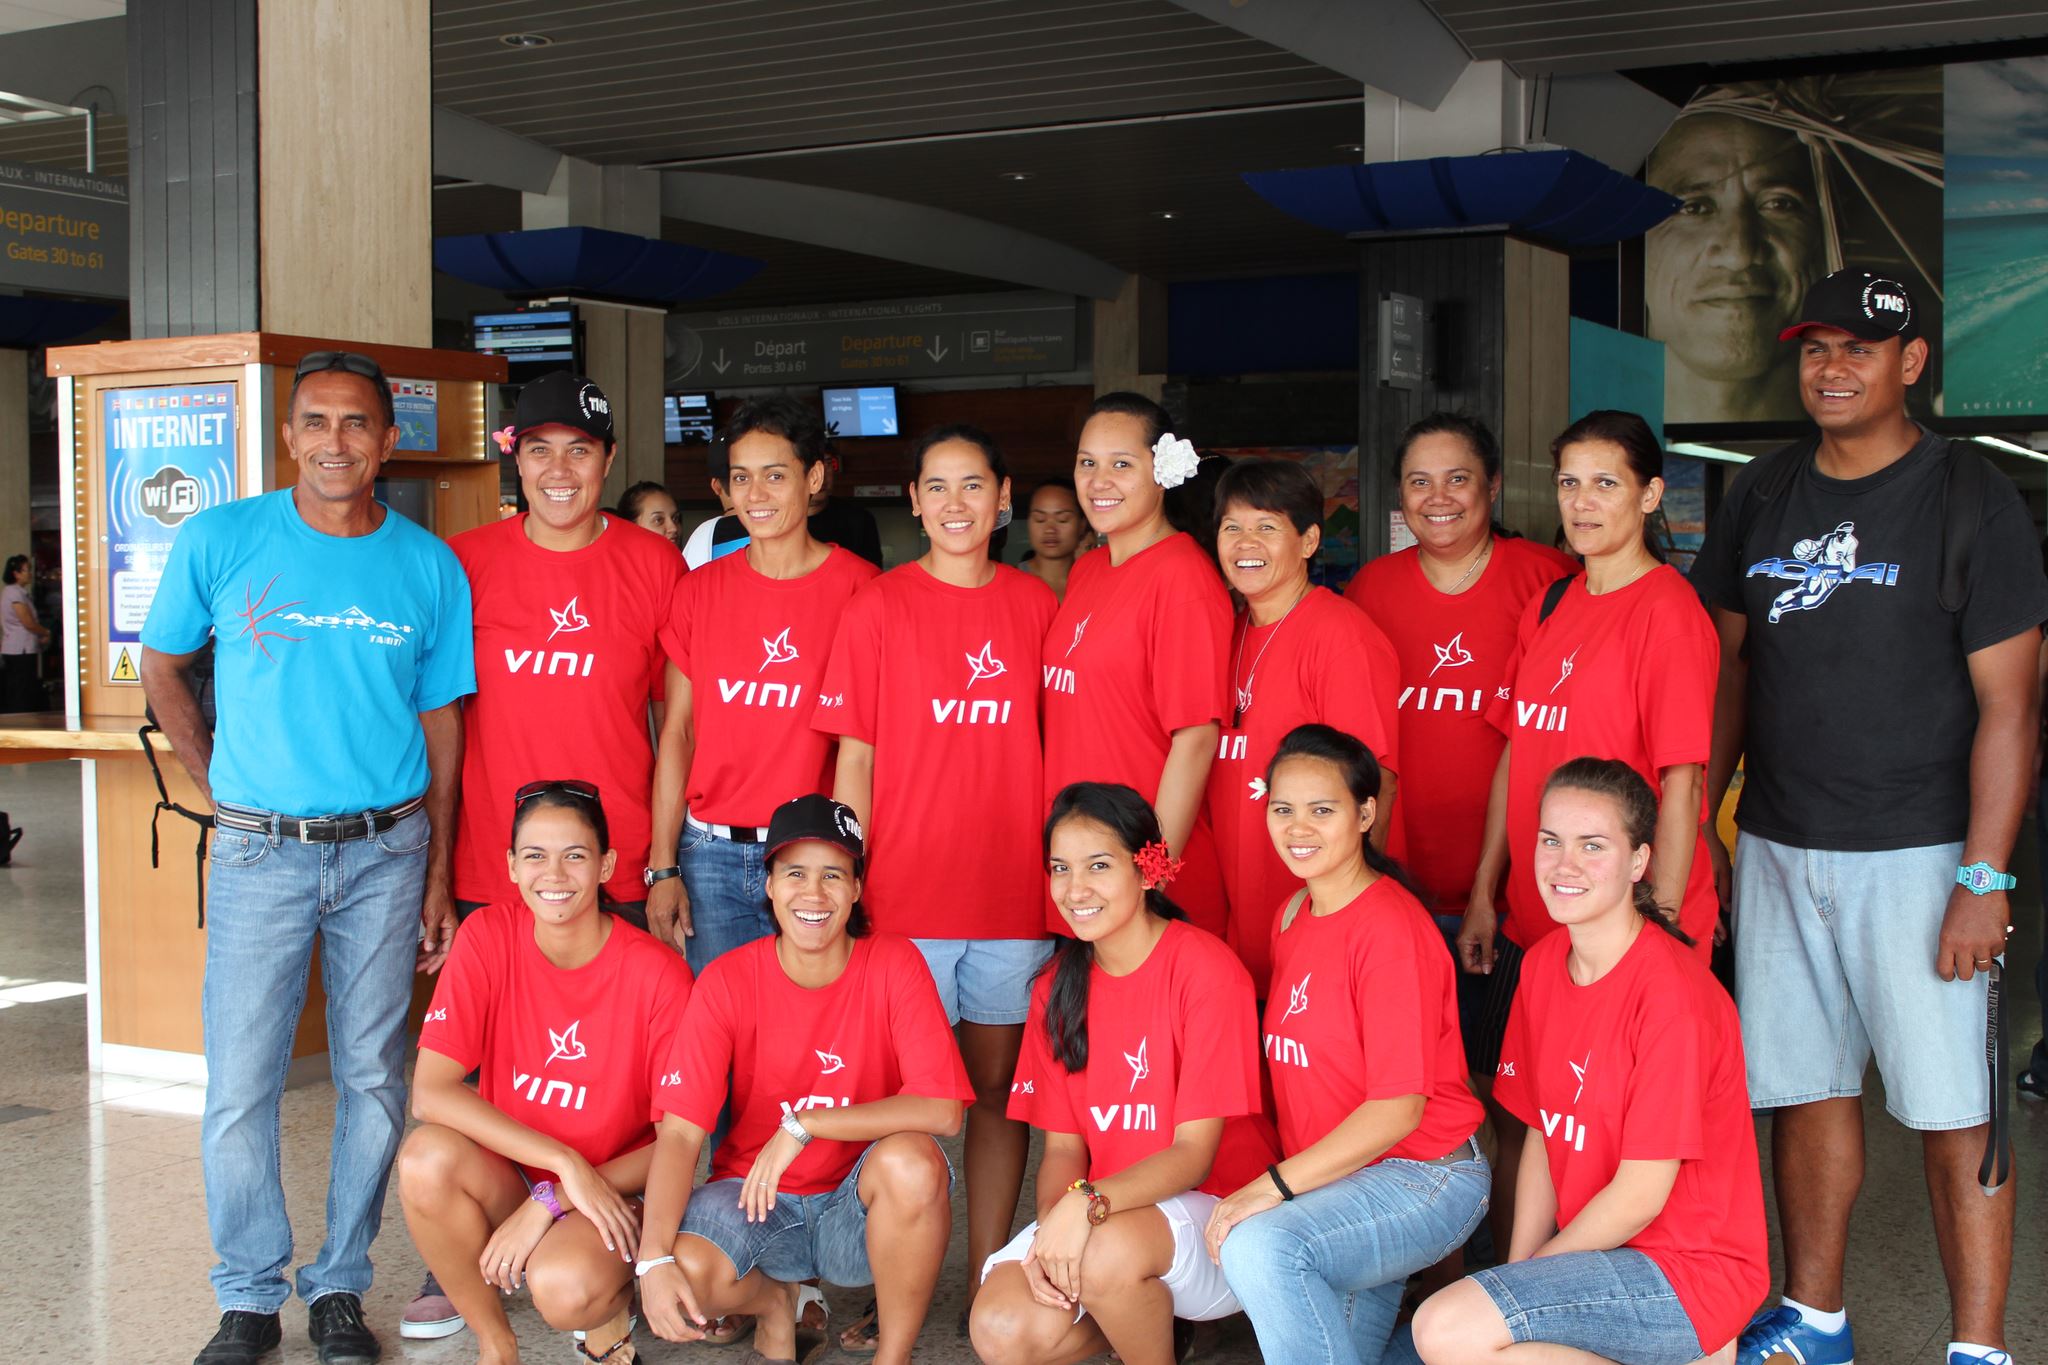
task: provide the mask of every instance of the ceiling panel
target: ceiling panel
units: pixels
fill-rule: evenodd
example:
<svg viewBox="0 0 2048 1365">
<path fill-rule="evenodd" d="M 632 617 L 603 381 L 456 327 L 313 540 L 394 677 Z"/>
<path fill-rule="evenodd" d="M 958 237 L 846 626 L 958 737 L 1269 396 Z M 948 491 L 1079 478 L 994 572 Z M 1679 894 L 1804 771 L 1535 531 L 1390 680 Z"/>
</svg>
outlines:
<svg viewBox="0 0 2048 1365">
<path fill-rule="evenodd" d="M 1505 60 L 1523 74 L 1574 74 L 1682 64 L 1733 62 L 2036 38 L 2048 34 L 2048 4 L 2022 0 L 1429 0 L 1443 21 L 1477 58 Z"/>
<path fill-rule="evenodd" d="M 993 128 L 1031 126 L 1358 94 L 1356 84 L 1308 60 L 1208 21 L 1167 0 L 721 0 L 684 6 L 665 0 L 594 0 L 567 10 L 554 0 L 435 0 L 434 49 L 435 102 L 589 160 L 642 163 Z M 499 37 L 519 31 L 554 39 L 542 49 L 508 49 Z"/>
</svg>

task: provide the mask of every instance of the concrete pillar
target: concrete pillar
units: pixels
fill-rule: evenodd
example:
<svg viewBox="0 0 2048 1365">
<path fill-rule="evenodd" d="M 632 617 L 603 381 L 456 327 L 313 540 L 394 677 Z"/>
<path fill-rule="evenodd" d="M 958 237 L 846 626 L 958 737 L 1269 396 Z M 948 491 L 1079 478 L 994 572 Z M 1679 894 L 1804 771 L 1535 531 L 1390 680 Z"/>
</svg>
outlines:
<svg viewBox="0 0 2048 1365">
<path fill-rule="evenodd" d="M 1157 281 L 1136 275 L 1129 275 L 1115 300 L 1095 301 L 1093 323 L 1093 375 L 1097 395 L 1117 391 L 1135 391 L 1157 400 L 1165 384 L 1167 300 L 1165 287 Z"/>
<path fill-rule="evenodd" d="M 30 493 L 27 351 L 0 348 L 0 561 L 30 551 Z"/>
<path fill-rule="evenodd" d="M 432 346 L 431 195 L 432 164 L 429 0 L 257 0 L 260 128 L 261 324 L 265 330 L 421 347 Z"/>
<path fill-rule="evenodd" d="M 663 308 L 578 300 L 577 307 L 584 326 L 585 369 L 611 401 L 617 452 L 603 491 L 605 505 L 615 505 L 624 488 L 643 480 L 665 480 L 662 401 L 665 364 L 664 327 L 667 312 Z"/>
</svg>

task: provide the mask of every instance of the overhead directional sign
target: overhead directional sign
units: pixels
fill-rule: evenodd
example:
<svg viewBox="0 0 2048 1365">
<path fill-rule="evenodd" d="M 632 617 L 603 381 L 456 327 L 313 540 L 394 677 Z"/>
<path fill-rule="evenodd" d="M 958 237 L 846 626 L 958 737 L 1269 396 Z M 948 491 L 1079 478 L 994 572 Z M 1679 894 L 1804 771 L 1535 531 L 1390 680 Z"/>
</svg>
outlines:
<svg viewBox="0 0 2048 1365">
<path fill-rule="evenodd" d="M 126 183 L 120 179 L 0 161 L 0 284 L 74 295 L 125 297 L 129 291 L 128 260 L 129 212 Z"/>
<path fill-rule="evenodd" d="M 930 377 L 1062 372 L 1074 369 L 1078 310 L 1073 295 L 1022 291 L 806 307 L 770 308 L 672 316 L 669 322 L 668 386 L 696 385 L 709 388 L 841 382 L 886 383 Z"/>
</svg>

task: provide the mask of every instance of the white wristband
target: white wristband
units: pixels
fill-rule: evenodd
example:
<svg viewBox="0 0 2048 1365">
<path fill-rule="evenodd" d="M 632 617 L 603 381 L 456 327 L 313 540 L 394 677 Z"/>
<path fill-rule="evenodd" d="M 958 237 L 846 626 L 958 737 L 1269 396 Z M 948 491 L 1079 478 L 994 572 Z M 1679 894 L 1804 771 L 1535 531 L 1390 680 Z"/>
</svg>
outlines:
<svg viewBox="0 0 2048 1365">
<path fill-rule="evenodd" d="M 635 1279 L 642 1277 L 652 1269 L 664 1265 L 676 1263 L 676 1258 L 673 1254 L 656 1258 L 637 1261 L 635 1265 Z"/>
</svg>

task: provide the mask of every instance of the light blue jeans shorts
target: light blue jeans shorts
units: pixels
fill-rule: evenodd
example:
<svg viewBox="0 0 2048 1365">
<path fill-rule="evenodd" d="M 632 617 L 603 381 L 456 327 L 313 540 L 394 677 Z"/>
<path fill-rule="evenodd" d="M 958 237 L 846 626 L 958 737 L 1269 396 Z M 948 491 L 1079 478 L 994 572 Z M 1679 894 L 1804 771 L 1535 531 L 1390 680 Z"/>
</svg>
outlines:
<svg viewBox="0 0 2048 1365">
<path fill-rule="evenodd" d="M 978 940 L 916 938 L 912 940 L 923 955 L 937 987 L 949 1024 L 1020 1025 L 1027 1020 L 1033 980 L 1055 949 L 1051 938 Z"/>
<path fill-rule="evenodd" d="M 1884 1084 L 1887 1111 L 1906 1127 L 1924 1130 L 1960 1129 L 1987 1123 L 1991 1109 L 1984 1054 L 1988 979 L 1980 972 L 1969 981 L 1943 982 L 1934 969 L 1939 936 L 1961 853 L 1961 843 L 1871 853 L 1796 849 L 1745 832 L 1739 840 L 1734 873 L 1737 989 L 1752 1106 L 1760 1110 L 1860 1095 L 1873 1055 Z"/>
<path fill-rule="evenodd" d="M 1476 1272 L 1471 1279 L 1486 1291 L 1503 1316 L 1515 1343 L 1546 1343 L 1571 1347 L 1622 1365 L 1687 1365 L 1704 1355 L 1696 1332 L 1666 1274 L 1643 1252 L 1626 1249 L 1572 1253 L 1535 1258 Z"/>
</svg>

